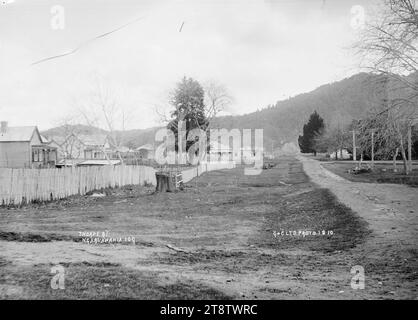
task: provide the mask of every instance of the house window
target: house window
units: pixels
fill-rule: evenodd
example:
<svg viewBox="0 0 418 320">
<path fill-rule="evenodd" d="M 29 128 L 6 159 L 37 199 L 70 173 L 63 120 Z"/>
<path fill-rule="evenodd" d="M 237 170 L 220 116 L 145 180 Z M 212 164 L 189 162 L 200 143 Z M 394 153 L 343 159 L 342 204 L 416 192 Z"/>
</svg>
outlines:
<svg viewBox="0 0 418 320">
<path fill-rule="evenodd" d="M 32 162 L 38 162 L 39 160 L 39 150 L 35 149 L 33 150 L 32 151 Z"/>
</svg>

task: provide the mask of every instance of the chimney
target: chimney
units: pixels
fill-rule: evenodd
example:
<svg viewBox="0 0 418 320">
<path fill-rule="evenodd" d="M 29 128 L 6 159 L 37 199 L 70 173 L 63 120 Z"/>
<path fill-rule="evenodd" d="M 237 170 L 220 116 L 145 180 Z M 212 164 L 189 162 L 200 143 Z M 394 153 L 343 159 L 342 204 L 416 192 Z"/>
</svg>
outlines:
<svg viewBox="0 0 418 320">
<path fill-rule="evenodd" d="M 1 121 L 0 124 L 0 133 L 3 134 L 7 132 L 8 122 L 6 121 Z"/>
</svg>

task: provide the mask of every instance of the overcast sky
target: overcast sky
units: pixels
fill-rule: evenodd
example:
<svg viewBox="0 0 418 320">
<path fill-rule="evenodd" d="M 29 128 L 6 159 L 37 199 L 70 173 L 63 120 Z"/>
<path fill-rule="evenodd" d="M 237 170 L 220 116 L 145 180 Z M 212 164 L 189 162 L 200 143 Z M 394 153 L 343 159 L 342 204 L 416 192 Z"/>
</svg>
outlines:
<svg viewBox="0 0 418 320">
<path fill-rule="evenodd" d="M 351 24 L 354 15 L 351 11 L 353 5 L 363 5 L 366 10 L 372 1 L 358 0 L 232 0 L 149 1 L 135 0 L 100 1 L 96 0 L 46 1 L 26 0 L 1 0 L 0 9 L 0 120 L 9 120 L 9 125 L 37 125 L 42 130 L 55 126 L 63 116 L 74 113 L 80 100 L 88 95 L 97 79 L 113 90 L 120 104 L 133 110 L 128 124 L 129 128 L 144 128 L 160 124 L 155 109 L 167 107 L 168 94 L 183 75 L 195 78 L 203 84 L 211 80 L 223 83 L 236 99 L 228 113 L 239 114 L 251 112 L 291 96 L 312 90 L 321 85 L 348 77 L 356 72 L 356 62 L 349 47 L 356 34 Z M 33 62 L 73 50 L 88 40 L 138 19 L 142 18 L 118 31 L 81 46 L 75 53 L 31 66 Z M 65 24 L 63 29 L 52 29 L 51 20 L 58 15 L 50 10 L 55 5 L 61 5 L 64 10 Z"/>
</svg>

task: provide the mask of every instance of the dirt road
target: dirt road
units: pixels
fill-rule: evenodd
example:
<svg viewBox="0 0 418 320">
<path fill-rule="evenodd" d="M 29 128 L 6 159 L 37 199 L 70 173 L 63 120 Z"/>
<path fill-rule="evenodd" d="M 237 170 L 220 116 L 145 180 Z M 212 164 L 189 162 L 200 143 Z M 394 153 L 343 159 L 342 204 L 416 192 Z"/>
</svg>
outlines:
<svg viewBox="0 0 418 320">
<path fill-rule="evenodd" d="M 301 162 L 291 158 L 281 158 L 273 169 L 265 170 L 258 176 L 245 176 L 242 168 L 209 173 L 186 185 L 185 192 L 154 194 L 151 189 L 133 188 L 112 191 L 105 198 L 77 197 L 64 201 L 18 209 L 0 209 L 0 298 L 48 298 L 52 299 L 75 298 L 89 299 L 122 298 L 162 299 L 169 298 L 203 299 L 208 298 L 255 299 L 310 299 L 417 298 L 417 277 L 416 222 L 411 215 L 402 211 L 402 219 L 396 219 L 401 213 L 380 210 L 383 203 L 375 204 L 356 191 L 360 186 L 346 185 L 345 189 L 339 187 L 341 180 L 330 178 L 326 171 L 318 171 L 317 163 L 303 161 L 306 172 L 312 175 L 312 180 L 304 173 Z M 114 237 L 135 237 L 135 243 L 99 244 L 92 245 L 80 241 L 80 232 L 107 231 Z M 65 266 L 65 290 L 51 290 L 51 267 L 57 264 Z M 353 276 L 350 272 L 354 265 L 362 265 L 366 273 L 365 290 L 353 290 L 350 285 Z M 323 187 L 325 182 L 345 202 L 350 200 L 349 190 L 365 201 L 370 211 L 359 207 L 360 200 L 349 204 L 353 210 L 341 204 L 331 192 Z M 405 200 L 405 205 L 413 205 L 404 191 L 397 200 Z"/>
<path fill-rule="evenodd" d="M 315 184 L 332 191 L 342 203 L 353 210 L 360 216 L 368 222 L 369 228 L 372 232 L 363 246 L 356 248 L 357 252 L 364 251 L 370 261 L 386 260 L 386 262 L 379 262 L 377 266 L 384 266 L 387 273 L 387 281 L 395 282 L 392 284 L 400 289 L 403 285 L 410 286 L 414 294 L 410 298 L 418 299 L 417 289 L 418 283 L 417 273 L 418 269 L 418 189 L 406 185 L 394 184 L 351 182 L 325 169 L 319 161 L 299 156 L 298 160 L 302 162 L 304 170 Z M 415 270 L 412 277 L 405 279 L 405 283 L 396 283 L 396 272 L 403 272 L 407 264 Z M 375 271 L 376 266 L 372 265 L 369 271 Z M 388 293 L 395 295 L 393 290 Z"/>
<path fill-rule="evenodd" d="M 373 232 L 372 241 L 384 241 L 389 242 L 413 249 L 418 249 L 418 189 L 404 185 L 396 184 L 367 183 L 353 182 L 346 180 L 324 168 L 319 161 L 300 156 L 298 158 L 303 164 L 303 168 L 313 182 L 322 187 L 331 190 L 338 198 L 341 202 L 352 209 L 369 223 L 369 227 Z"/>
</svg>

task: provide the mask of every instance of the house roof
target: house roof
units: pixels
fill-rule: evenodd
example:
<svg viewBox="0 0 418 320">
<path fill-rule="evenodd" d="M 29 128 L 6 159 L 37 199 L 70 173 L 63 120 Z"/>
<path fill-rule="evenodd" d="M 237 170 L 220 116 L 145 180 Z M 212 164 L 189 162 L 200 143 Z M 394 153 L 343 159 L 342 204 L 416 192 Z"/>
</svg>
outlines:
<svg viewBox="0 0 418 320">
<path fill-rule="evenodd" d="M 37 133 L 40 137 L 38 130 L 36 126 L 25 126 L 23 127 L 7 127 L 7 129 L 5 133 L 0 133 L 0 142 L 27 142 L 31 141 L 34 134 Z"/>
<path fill-rule="evenodd" d="M 210 144 L 210 152 L 231 152 L 232 150 L 232 148 L 223 144 L 218 142 L 219 141 L 211 141 Z"/>
<path fill-rule="evenodd" d="M 138 151 L 141 150 L 146 150 L 150 151 L 154 150 L 154 146 L 152 144 L 148 143 L 148 144 L 143 145 L 135 149 Z"/>
<path fill-rule="evenodd" d="M 83 161 L 77 164 L 79 166 L 81 166 L 88 165 L 86 166 L 95 165 L 103 166 L 108 165 L 117 165 L 121 163 L 121 161 L 119 160 L 85 160 L 87 161 Z"/>
<path fill-rule="evenodd" d="M 49 144 L 51 141 L 46 138 L 45 136 L 41 135 L 40 134 L 41 140 L 41 142 L 45 144 Z"/>
<path fill-rule="evenodd" d="M 68 167 L 76 166 L 78 164 L 84 161 L 85 160 L 79 159 L 62 159 L 55 165 L 60 166 L 64 166 L 64 165 Z"/>
</svg>

